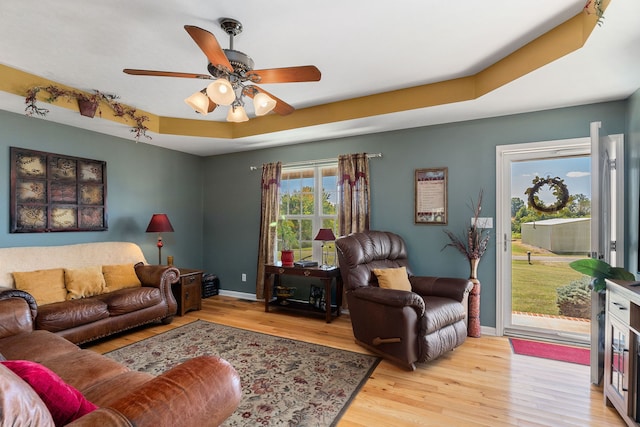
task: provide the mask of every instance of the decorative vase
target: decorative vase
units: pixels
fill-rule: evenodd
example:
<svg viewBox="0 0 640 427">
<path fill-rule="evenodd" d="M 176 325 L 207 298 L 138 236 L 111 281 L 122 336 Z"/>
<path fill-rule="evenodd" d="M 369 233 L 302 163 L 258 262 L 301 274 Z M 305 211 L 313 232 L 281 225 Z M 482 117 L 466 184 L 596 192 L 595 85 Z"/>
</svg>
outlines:
<svg viewBox="0 0 640 427">
<path fill-rule="evenodd" d="M 98 102 L 86 99 L 78 99 L 79 111 L 82 116 L 93 118 L 97 110 Z"/>
<path fill-rule="evenodd" d="M 480 313 L 480 298 L 481 284 L 477 277 L 477 271 L 480 259 L 469 259 L 470 265 L 470 276 L 469 280 L 474 284 L 469 295 L 468 304 L 468 322 L 467 326 L 468 330 L 467 335 L 471 337 L 479 338 L 481 336 Z"/>
<path fill-rule="evenodd" d="M 292 267 L 294 264 L 294 254 L 293 250 L 282 250 L 281 253 L 281 260 L 282 266 L 288 267 Z"/>
</svg>

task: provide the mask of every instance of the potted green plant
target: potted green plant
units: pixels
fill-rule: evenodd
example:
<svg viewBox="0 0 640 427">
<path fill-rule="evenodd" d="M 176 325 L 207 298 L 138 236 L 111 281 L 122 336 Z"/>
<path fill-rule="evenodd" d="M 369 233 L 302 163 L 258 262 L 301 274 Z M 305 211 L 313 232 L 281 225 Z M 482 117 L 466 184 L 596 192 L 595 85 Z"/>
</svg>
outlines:
<svg viewBox="0 0 640 427">
<path fill-rule="evenodd" d="M 621 267 L 614 267 L 602 260 L 593 258 L 584 258 L 570 263 L 569 266 L 573 269 L 588 276 L 592 277 L 592 289 L 596 292 L 602 293 L 606 288 L 605 279 L 635 280 L 635 276 L 631 273 Z"/>
<path fill-rule="evenodd" d="M 294 252 L 292 249 L 292 245 L 295 240 L 295 233 L 291 221 L 286 219 L 286 216 L 282 216 L 282 218 L 279 224 L 281 238 L 282 242 L 281 255 L 281 261 L 283 266 L 294 266 Z"/>
<path fill-rule="evenodd" d="M 598 347 L 601 353 L 604 351 L 604 335 L 605 327 L 604 322 L 606 279 L 631 280 L 635 280 L 635 276 L 631 273 L 621 267 L 614 267 L 602 260 L 593 258 L 585 258 L 574 261 L 569 264 L 571 268 L 592 278 L 591 283 L 592 290 L 595 296 L 592 299 L 592 313 L 597 313 L 597 331 Z"/>
</svg>

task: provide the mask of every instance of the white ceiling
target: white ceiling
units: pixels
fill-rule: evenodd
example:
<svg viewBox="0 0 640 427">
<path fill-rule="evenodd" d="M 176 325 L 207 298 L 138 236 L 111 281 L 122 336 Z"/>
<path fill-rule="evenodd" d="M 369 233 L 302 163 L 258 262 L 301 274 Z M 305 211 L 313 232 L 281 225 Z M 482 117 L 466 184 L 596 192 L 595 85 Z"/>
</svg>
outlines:
<svg viewBox="0 0 640 427">
<path fill-rule="evenodd" d="M 85 0 L 3 0 L 0 13 L 0 60 L 1 64 L 83 90 L 118 94 L 120 102 L 160 116 L 224 121 L 226 106 L 205 117 L 195 114 L 182 100 L 204 86 L 202 80 L 125 75 L 122 68 L 133 68 L 206 74 L 207 59 L 183 28 L 186 23 L 212 31 L 223 48 L 229 48 L 229 40 L 217 21 L 224 16 L 241 20 L 245 30 L 234 39 L 234 48 L 252 56 L 258 69 L 315 64 L 323 74 L 320 82 L 262 85 L 265 89 L 298 109 L 475 74 L 582 11 L 586 0 L 490 0 L 403 0 L 382 2 L 333 0 L 310 2 L 295 0 L 251 0 L 222 2 L 198 0 L 112 0 L 92 3 Z M 475 100 L 234 139 L 189 137 L 152 133 L 147 143 L 198 155 L 211 155 L 377 132 L 627 98 L 640 87 L 640 2 L 636 0 L 613 0 L 605 12 L 603 24 L 595 29 L 583 48 Z M 130 139 L 128 127 L 105 120 L 85 118 L 65 108 L 52 108 L 45 119 Z M 24 113 L 24 98 L 0 91 L 0 109 Z"/>
</svg>

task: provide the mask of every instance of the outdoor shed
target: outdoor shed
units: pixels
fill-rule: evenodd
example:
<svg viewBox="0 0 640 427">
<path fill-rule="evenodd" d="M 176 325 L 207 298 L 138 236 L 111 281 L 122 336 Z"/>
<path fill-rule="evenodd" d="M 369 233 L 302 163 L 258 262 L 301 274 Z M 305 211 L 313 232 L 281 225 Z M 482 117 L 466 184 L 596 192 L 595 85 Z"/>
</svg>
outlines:
<svg viewBox="0 0 640 427">
<path fill-rule="evenodd" d="M 522 243 L 546 249 L 555 253 L 590 253 L 590 236 L 591 218 L 565 218 L 563 219 L 551 219 L 533 222 L 523 223 L 521 226 L 521 231 Z"/>
</svg>

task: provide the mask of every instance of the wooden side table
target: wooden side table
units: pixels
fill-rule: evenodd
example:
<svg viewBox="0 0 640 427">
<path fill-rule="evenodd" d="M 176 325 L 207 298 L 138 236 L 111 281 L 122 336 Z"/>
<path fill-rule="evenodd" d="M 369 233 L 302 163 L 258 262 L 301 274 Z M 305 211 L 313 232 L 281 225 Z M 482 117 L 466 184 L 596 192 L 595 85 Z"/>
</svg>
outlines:
<svg viewBox="0 0 640 427">
<path fill-rule="evenodd" d="M 339 317 L 342 303 L 343 283 L 339 268 L 325 269 L 318 267 L 286 267 L 276 264 L 266 264 L 264 280 L 265 288 L 265 312 L 269 312 L 270 306 L 288 310 L 297 311 L 308 313 L 313 312 L 313 308 L 309 304 L 296 301 L 292 301 L 286 305 L 278 304 L 278 301 L 272 301 L 275 287 L 279 285 L 280 281 L 280 276 L 285 275 L 297 276 L 320 279 L 324 287 L 326 305 L 325 312 L 325 318 L 327 323 L 331 322 L 333 315 L 332 301 L 331 294 L 332 283 L 335 278 L 336 288 L 335 317 Z"/>
<path fill-rule="evenodd" d="M 177 314 L 182 316 L 187 312 L 191 310 L 201 310 L 202 306 L 202 300 L 201 296 L 202 286 L 202 279 L 203 271 L 199 270 L 187 269 L 179 268 L 180 275 L 177 282 L 172 285 L 172 291 L 177 302 L 178 308 Z"/>
</svg>

